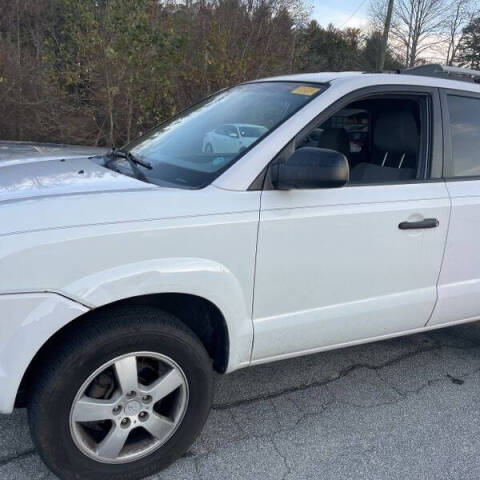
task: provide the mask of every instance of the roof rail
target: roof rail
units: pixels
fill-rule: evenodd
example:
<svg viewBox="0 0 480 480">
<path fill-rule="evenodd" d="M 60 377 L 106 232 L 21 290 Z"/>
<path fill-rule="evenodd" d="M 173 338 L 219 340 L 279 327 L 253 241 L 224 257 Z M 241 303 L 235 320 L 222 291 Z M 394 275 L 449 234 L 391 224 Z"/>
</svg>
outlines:
<svg viewBox="0 0 480 480">
<path fill-rule="evenodd" d="M 400 74 L 418 75 L 423 76 L 447 78 L 456 80 L 467 81 L 476 83 L 480 83 L 480 71 L 466 68 L 446 66 L 439 64 L 427 64 L 402 70 Z"/>
</svg>

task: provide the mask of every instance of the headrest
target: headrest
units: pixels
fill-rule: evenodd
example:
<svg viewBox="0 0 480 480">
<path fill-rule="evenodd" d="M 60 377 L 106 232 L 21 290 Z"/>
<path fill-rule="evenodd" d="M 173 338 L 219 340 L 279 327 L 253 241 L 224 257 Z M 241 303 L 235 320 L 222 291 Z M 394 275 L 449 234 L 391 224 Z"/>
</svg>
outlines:
<svg viewBox="0 0 480 480">
<path fill-rule="evenodd" d="M 348 135 L 344 128 L 328 128 L 324 130 L 318 140 L 318 147 L 337 151 L 347 156 L 350 154 L 350 143 Z"/>
<path fill-rule="evenodd" d="M 374 138 L 374 144 L 376 149 L 382 152 L 387 152 L 391 154 L 396 154 L 417 155 L 419 146 L 419 134 L 416 122 L 413 114 L 407 111 L 393 111 L 380 114 L 375 123 Z"/>
</svg>

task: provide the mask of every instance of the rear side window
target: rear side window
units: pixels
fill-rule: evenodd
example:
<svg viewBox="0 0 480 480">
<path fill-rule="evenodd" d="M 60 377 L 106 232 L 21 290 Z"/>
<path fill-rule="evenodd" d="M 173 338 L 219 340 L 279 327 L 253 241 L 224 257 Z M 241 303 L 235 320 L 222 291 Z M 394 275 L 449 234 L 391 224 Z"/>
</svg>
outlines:
<svg viewBox="0 0 480 480">
<path fill-rule="evenodd" d="M 448 103 L 452 149 L 452 160 L 451 165 L 447 166 L 446 176 L 450 177 L 465 177 L 480 176 L 480 99 L 472 98 L 462 96 L 448 95 Z"/>
<path fill-rule="evenodd" d="M 265 128 L 257 127 L 246 126 L 242 126 L 241 128 L 240 126 L 240 133 L 242 137 L 257 138 L 258 138 L 264 134 L 266 130 Z"/>
</svg>

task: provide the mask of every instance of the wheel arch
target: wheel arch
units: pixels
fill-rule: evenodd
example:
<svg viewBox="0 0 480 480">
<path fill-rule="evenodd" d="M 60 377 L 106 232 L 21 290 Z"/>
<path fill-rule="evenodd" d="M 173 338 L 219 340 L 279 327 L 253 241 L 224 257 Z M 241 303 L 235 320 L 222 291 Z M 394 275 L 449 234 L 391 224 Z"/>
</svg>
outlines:
<svg viewBox="0 0 480 480">
<path fill-rule="evenodd" d="M 87 322 L 93 317 L 99 316 L 106 311 L 124 306 L 141 305 L 153 307 L 164 310 L 172 314 L 182 323 L 192 330 L 205 347 L 213 362 L 214 369 L 219 373 L 225 373 L 229 370 L 230 356 L 231 336 L 225 316 L 215 304 L 207 299 L 196 295 L 183 293 L 157 293 L 126 298 L 106 304 L 88 311 L 78 316 L 66 324 L 49 337 L 32 358 L 22 378 L 16 397 L 15 406 L 23 406 L 28 403 L 30 387 L 34 381 L 35 375 L 39 368 L 54 355 L 55 348 L 69 332 L 83 322 Z"/>
</svg>

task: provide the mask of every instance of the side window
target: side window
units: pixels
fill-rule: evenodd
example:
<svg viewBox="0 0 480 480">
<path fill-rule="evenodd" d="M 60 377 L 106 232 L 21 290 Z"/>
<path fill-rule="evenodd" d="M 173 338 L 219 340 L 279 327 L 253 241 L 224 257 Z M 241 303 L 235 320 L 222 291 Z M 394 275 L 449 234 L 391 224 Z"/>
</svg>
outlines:
<svg viewBox="0 0 480 480">
<path fill-rule="evenodd" d="M 215 133 L 219 134 L 220 135 L 226 135 L 227 133 L 227 131 L 226 126 L 223 125 L 215 129 Z"/>
<path fill-rule="evenodd" d="M 352 103 L 334 114 L 326 121 L 312 129 L 307 136 L 297 143 L 296 148 L 307 146 L 330 149 L 338 151 L 346 156 L 350 167 L 350 184 L 396 183 L 416 180 L 422 178 L 422 167 L 425 162 L 428 131 L 426 123 L 426 110 L 427 96 L 408 95 L 403 98 L 374 97 Z"/>
<path fill-rule="evenodd" d="M 232 125 L 226 125 L 225 128 L 226 130 L 225 134 L 230 137 L 234 138 L 238 138 L 238 132 L 236 127 Z"/>
<path fill-rule="evenodd" d="M 461 177 L 480 176 L 480 99 L 466 97 L 460 96 L 448 95 L 448 104 L 452 150 L 452 159 L 451 164 L 447 166 L 446 176 L 451 177 Z"/>
</svg>

